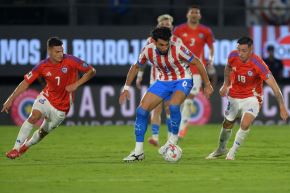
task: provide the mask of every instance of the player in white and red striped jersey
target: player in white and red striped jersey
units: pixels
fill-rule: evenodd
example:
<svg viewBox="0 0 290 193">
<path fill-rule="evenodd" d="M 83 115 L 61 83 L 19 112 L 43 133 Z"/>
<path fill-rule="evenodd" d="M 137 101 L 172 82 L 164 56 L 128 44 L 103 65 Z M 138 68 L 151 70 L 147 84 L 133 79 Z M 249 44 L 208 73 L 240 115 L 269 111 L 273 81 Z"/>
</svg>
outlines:
<svg viewBox="0 0 290 193">
<path fill-rule="evenodd" d="M 164 100 L 169 100 L 169 106 L 172 134 L 166 143 L 166 144 L 159 149 L 159 153 L 163 154 L 166 148 L 170 144 L 177 144 L 178 140 L 178 132 L 181 118 L 180 107 L 187 95 L 189 94 L 192 87 L 192 75 L 189 68 L 190 65 L 196 65 L 205 84 L 204 94 L 208 97 L 212 94 L 213 90 L 203 64 L 184 46 L 170 41 L 171 36 L 172 34 L 170 29 L 166 27 L 155 28 L 151 33 L 151 36 L 154 40 L 154 42 L 147 45 L 143 48 L 136 64 L 132 65 L 127 75 L 126 82 L 122 92 L 121 93 L 119 99 L 120 104 L 123 104 L 126 100 L 130 98 L 129 89 L 136 75 L 137 75 L 139 66 L 145 65 L 147 61 L 155 65 L 159 72 L 159 79 L 152 85 L 151 85 L 141 100 L 139 106 L 136 110 L 135 132 L 136 142 L 135 148 L 128 156 L 123 159 L 125 161 L 136 161 L 144 159 L 144 151 L 143 146 L 144 138 L 147 128 L 149 112 Z"/>
<path fill-rule="evenodd" d="M 159 130 L 161 122 L 161 116 L 163 105 L 161 102 L 158 106 L 151 111 L 151 124 L 152 136 L 148 138 L 148 142 L 154 146 L 158 147 L 159 145 Z M 171 29 L 172 31 L 173 27 L 173 17 L 168 14 L 164 14 L 159 16 L 158 15 L 157 22 L 158 22 L 157 27 L 167 27 Z M 158 78 L 158 71 L 156 67 L 157 66 L 151 65 L 150 76 L 150 85 L 152 85 Z M 141 87 L 141 83 L 143 78 L 143 74 L 144 68 L 139 68 L 138 75 L 137 73 L 136 86 L 140 89 Z M 169 105 L 165 104 L 166 114 L 166 122 L 168 130 L 168 139 L 171 134 L 170 123 L 170 115 L 167 106 Z M 177 44 L 182 44 L 182 40 L 178 37 L 172 34 L 171 41 L 176 43 Z M 153 37 L 149 37 L 147 40 L 147 44 L 154 43 Z"/>
<path fill-rule="evenodd" d="M 288 115 L 281 91 L 268 67 L 261 58 L 253 53 L 253 40 L 248 37 L 243 37 L 238 40 L 238 45 L 237 50 L 232 51 L 229 55 L 228 59 L 228 63 L 225 68 L 225 74 L 223 86 L 221 87 L 220 92 L 221 96 L 225 96 L 228 95 L 228 106 L 225 112 L 225 118 L 221 130 L 219 140 L 219 146 L 215 151 L 208 155 L 207 159 L 214 159 L 227 153 L 226 147 L 232 132 L 233 127 L 236 119 L 241 118 L 240 127 L 237 133 L 232 147 L 225 158 L 228 160 L 235 160 L 235 155 L 240 146 L 244 141 L 250 130 L 249 128 L 259 112 L 261 106 L 263 91 L 263 82 L 265 81 L 272 89 L 274 93 L 280 109 L 280 117 L 284 120 L 288 119 Z"/>
</svg>

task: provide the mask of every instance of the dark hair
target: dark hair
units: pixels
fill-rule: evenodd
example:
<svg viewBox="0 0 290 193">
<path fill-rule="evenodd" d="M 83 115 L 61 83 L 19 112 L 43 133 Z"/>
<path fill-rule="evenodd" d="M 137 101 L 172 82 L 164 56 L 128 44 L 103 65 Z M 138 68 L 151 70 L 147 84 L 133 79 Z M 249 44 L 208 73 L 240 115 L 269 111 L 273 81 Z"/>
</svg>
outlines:
<svg viewBox="0 0 290 193">
<path fill-rule="evenodd" d="M 156 42 L 159 39 L 161 39 L 165 41 L 169 41 L 172 35 L 171 29 L 170 29 L 167 27 L 158 27 L 154 29 L 151 32 L 151 36 Z"/>
<path fill-rule="evenodd" d="M 47 47 L 52 48 L 50 47 L 58 46 L 62 46 L 63 44 L 63 42 L 59 39 L 61 38 L 55 37 L 50 37 L 47 41 Z"/>
<path fill-rule="evenodd" d="M 275 49 L 273 45 L 268 45 L 267 50 L 268 51 L 274 51 L 274 49 Z"/>
<path fill-rule="evenodd" d="M 253 45 L 253 40 L 249 37 L 246 36 L 242 37 L 236 42 L 241 45 L 246 44 L 249 46 L 249 47 Z"/>
<path fill-rule="evenodd" d="M 192 6 L 188 7 L 188 11 L 190 11 L 192 9 L 196 9 L 200 10 L 200 6 L 196 5 L 190 5 Z"/>
</svg>

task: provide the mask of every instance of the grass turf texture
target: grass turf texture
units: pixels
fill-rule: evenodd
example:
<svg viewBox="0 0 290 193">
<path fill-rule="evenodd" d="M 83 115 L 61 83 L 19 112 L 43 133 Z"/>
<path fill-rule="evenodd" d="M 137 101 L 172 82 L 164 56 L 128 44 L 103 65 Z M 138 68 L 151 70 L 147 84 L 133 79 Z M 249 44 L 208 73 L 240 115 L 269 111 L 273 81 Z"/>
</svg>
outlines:
<svg viewBox="0 0 290 193">
<path fill-rule="evenodd" d="M 134 163 L 123 163 L 122 158 L 128 155 L 134 146 L 134 134 L 132 126 L 69 127 L 60 127 L 47 136 L 44 140 L 30 149 L 21 157 L 15 160 L 10 160 L 5 157 L 5 153 L 13 146 L 18 131 L 17 127 L 0 126 L 0 193 L 13 193 L 17 192 L 26 193 L 56 193 L 81 193 L 94 192 L 101 193 L 105 192 L 120 193 L 164 193 L 178 192 L 183 193 L 197 192 L 202 193 L 257 193 L 290 192 L 290 126 L 253 126 L 245 144 L 240 148 L 235 161 L 228 161 L 223 158 L 216 160 L 204 160 L 206 156 L 216 148 L 220 125 L 209 125 L 204 126 L 191 127 L 186 138 L 181 141 L 180 145 L 183 150 L 183 158 L 177 163 L 173 164 L 165 162 L 157 152 L 157 148 L 145 143 L 145 161 Z M 161 145 L 165 142 L 166 133 L 164 125 L 161 129 Z M 230 142 L 232 144 L 237 127 L 236 126 Z M 151 132 L 149 126 L 146 139 Z"/>
</svg>

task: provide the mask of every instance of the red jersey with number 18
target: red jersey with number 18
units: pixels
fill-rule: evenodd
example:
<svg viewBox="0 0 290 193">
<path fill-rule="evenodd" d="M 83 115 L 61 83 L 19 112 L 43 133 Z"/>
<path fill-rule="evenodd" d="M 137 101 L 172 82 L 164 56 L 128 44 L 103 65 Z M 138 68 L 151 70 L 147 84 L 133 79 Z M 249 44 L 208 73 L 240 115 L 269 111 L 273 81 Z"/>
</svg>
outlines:
<svg viewBox="0 0 290 193">
<path fill-rule="evenodd" d="M 255 54 L 251 55 L 247 62 L 242 62 L 236 49 L 229 54 L 228 61 L 228 65 L 232 68 L 231 77 L 231 86 L 229 90 L 229 96 L 233 98 L 238 98 L 240 99 L 249 97 L 254 96 L 258 97 L 259 102 L 263 101 L 262 100 L 263 90 L 263 81 L 269 78 L 271 72 L 268 67 L 260 57 Z"/>
<path fill-rule="evenodd" d="M 70 108 L 70 104 L 72 103 L 73 97 L 70 93 L 65 90 L 65 87 L 77 81 L 79 72 L 83 72 L 85 73 L 89 71 L 92 67 L 80 59 L 71 55 L 64 54 L 63 60 L 59 63 L 55 64 L 51 62 L 49 58 L 44 60 L 43 60 L 28 73 L 24 77 L 26 81 L 30 84 L 39 77 L 43 77 L 46 81 L 46 85 L 42 92 L 44 96 L 48 99 L 52 106 L 61 111 L 68 112 Z"/>
</svg>

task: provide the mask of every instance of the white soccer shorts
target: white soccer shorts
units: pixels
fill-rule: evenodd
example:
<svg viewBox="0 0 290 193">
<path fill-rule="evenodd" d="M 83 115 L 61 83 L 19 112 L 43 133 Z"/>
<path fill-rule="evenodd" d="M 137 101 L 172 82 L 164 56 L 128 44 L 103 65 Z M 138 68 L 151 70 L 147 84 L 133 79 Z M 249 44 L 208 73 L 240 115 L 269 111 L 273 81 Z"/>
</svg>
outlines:
<svg viewBox="0 0 290 193">
<path fill-rule="evenodd" d="M 42 94 L 40 94 L 35 100 L 33 106 L 32 105 L 32 110 L 37 109 L 35 110 L 39 110 L 42 114 L 43 119 L 45 117 L 47 122 L 49 123 L 49 127 L 47 128 L 47 132 L 49 132 L 53 129 L 59 126 L 65 118 L 66 115 L 65 112 L 58 110 L 50 104 L 50 103 L 46 97 Z"/>
<path fill-rule="evenodd" d="M 244 113 L 249 113 L 253 115 L 255 118 L 258 114 L 260 109 L 260 105 L 258 100 L 255 96 L 251 97 L 240 99 L 228 97 L 228 104 L 224 115 L 226 119 L 230 121 L 234 121 L 236 118 L 240 118 L 242 117 Z"/>
</svg>

